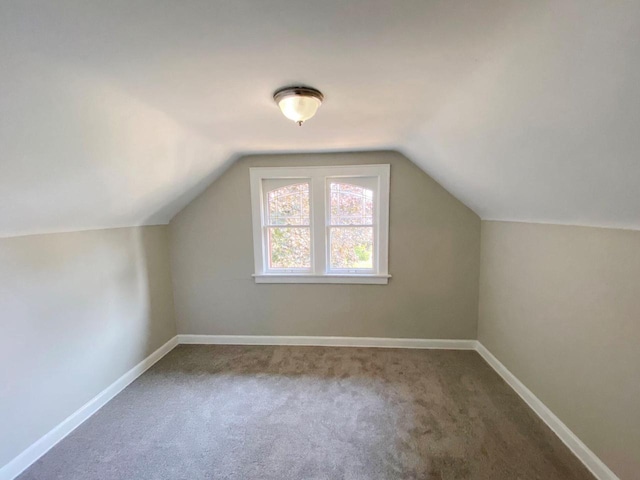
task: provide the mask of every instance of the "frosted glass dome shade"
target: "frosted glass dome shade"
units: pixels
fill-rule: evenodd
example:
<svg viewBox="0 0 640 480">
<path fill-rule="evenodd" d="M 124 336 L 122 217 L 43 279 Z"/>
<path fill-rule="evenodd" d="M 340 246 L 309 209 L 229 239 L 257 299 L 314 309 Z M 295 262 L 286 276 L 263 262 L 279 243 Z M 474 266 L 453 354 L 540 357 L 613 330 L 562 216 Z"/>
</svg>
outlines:
<svg viewBox="0 0 640 480">
<path fill-rule="evenodd" d="M 307 120 L 313 117 L 322 103 L 323 95 L 315 89 L 299 87 L 301 88 L 291 88 L 280 90 L 274 94 L 274 99 L 285 116 L 289 119 L 301 125 Z"/>
</svg>

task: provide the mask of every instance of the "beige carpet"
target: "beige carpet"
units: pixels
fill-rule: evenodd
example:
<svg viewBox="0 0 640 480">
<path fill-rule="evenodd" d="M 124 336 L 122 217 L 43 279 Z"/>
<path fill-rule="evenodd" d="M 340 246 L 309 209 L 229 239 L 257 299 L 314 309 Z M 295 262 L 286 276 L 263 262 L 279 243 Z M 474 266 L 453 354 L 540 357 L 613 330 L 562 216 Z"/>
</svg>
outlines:
<svg viewBox="0 0 640 480">
<path fill-rule="evenodd" d="M 275 480 L 328 479 L 407 479 L 568 480 L 593 478 L 566 447 L 474 351 L 456 351 L 297 347 L 179 346 L 18 478 L 22 480 L 138 480 L 271 479 Z"/>
</svg>

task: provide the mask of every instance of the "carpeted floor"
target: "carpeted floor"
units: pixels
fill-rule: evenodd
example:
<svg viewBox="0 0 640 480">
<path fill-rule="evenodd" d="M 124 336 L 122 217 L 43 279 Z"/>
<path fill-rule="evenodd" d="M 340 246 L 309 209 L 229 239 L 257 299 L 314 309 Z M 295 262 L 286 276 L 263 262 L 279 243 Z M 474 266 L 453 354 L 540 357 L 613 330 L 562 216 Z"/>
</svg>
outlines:
<svg viewBox="0 0 640 480">
<path fill-rule="evenodd" d="M 330 479 L 423 479 L 552 480 L 593 479 L 585 467 L 474 351 L 409 350 L 350 348 L 233 346 L 179 346 L 20 476 L 19 480 L 150 480 L 271 479 L 275 480 Z"/>
</svg>

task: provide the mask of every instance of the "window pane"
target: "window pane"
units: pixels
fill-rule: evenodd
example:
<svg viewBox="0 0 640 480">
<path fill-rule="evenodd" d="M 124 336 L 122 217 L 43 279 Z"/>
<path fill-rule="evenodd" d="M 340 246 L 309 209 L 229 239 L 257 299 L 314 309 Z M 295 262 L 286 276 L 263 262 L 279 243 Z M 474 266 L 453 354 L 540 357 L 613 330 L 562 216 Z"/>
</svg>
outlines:
<svg viewBox="0 0 640 480">
<path fill-rule="evenodd" d="M 311 249 L 310 228 L 306 227 L 268 227 L 269 267 L 273 269 L 308 269 L 311 265 Z"/>
<path fill-rule="evenodd" d="M 310 225 L 309 183 L 301 183 L 286 186 L 267 192 L 267 224 L 272 225 Z"/>
<path fill-rule="evenodd" d="M 330 225 L 373 225 L 373 191 L 359 186 L 346 183 L 330 182 L 330 200 L 331 204 L 330 221 Z"/>
<path fill-rule="evenodd" d="M 330 269 L 372 269 L 374 264 L 373 260 L 373 227 L 330 227 Z"/>
</svg>

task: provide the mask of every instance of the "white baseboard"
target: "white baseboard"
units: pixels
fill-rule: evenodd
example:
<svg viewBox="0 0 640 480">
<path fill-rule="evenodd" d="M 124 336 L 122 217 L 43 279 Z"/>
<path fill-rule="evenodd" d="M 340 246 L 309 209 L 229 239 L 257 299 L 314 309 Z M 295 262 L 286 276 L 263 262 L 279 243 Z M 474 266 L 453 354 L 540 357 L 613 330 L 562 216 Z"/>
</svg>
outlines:
<svg viewBox="0 0 640 480">
<path fill-rule="evenodd" d="M 195 335 L 179 334 L 178 338 L 179 344 L 237 345 L 307 346 L 357 347 L 401 348 L 430 349 L 475 350 L 477 340 L 424 339 L 367 337 L 299 336 L 265 336 L 243 335 Z"/>
<path fill-rule="evenodd" d="M 13 480 L 102 407 L 147 370 L 179 344 L 262 345 L 369 347 L 396 348 L 475 350 L 476 340 L 420 339 L 363 337 L 326 337 L 292 336 L 255 336 L 233 335 L 178 335 L 170 340 L 142 361 L 53 429 L 0 469 L 0 480 Z"/>
<path fill-rule="evenodd" d="M 478 340 L 476 350 L 485 360 L 527 404 L 551 429 L 592 473 L 599 480 L 620 480 L 595 454 L 532 392 L 513 374 L 485 347 Z"/>
<path fill-rule="evenodd" d="M 488 363 L 556 434 L 593 474 L 599 480 L 620 480 L 553 412 L 552 412 L 494 356 L 477 340 L 423 339 L 399 338 L 357 337 L 266 336 L 224 335 L 188 335 L 182 334 L 174 337 L 125 374 L 10 462 L 0 469 L 0 480 L 12 480 L 37 460 L 142 374 L 179 344 L 238 345 L 276 345 L 397 348 L 471 350 L 476 350 Z"/>
<path fill-rule="evenodd" d="M 167 342 L 122 376 L 112 384 L 92 399 L 49 432 L 42 437 L 7 464 L 0 469 L 0 480 L 12 480 L 20 474 L 106 404 L 108 402 L 147 370 L 178 345 L 178 338 L 174 337 Z"/>
</svg>

